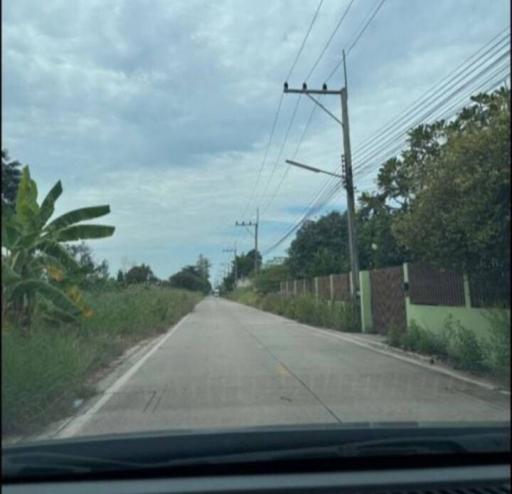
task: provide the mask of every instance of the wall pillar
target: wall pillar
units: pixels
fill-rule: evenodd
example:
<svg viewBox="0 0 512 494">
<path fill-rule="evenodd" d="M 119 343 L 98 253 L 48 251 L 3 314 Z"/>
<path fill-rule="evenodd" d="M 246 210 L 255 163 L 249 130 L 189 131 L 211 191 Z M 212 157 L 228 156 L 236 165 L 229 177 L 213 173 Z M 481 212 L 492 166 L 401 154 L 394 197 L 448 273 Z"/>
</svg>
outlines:
<svg viewBox="0 0 512 494">
<path fill-rule="evenodd" d="M 465 307 L 467 308 L 471 308 L 471 296 L 470 291 L 469 280 L 467 274 L 464 274 L 463 277 L 464 298 L 465 302 Z"/>
<path fill-rule="evenodd" d="M 371 300 L 371 286 L 370 275 L 369 271 L 360 271 L 359 273 L 360 281 L 359 285 L 360 289 L 360 300 L 361 322 L 361 329 L 363 333 L 369 333 L 373 332 L 373 324 Z"/>
</svg>

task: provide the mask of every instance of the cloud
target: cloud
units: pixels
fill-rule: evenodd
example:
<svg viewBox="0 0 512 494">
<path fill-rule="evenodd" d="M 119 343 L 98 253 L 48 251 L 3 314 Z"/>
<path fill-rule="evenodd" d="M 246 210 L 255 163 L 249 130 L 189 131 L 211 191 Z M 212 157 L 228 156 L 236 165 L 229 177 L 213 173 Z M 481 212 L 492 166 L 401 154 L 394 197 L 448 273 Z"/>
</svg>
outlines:
<svg viewBox="0 0 512 494">
<path fill-rule="evenodd" d="M 257 204 L 263 210 L 260 245 L 264 248 L 279 238 L 297 219 L 328 179 L 295 169 L 287 170 L 283 160 L 292 156 L 312 105 L 303 97 L 280 163 L 276 160 L 297 96 L 285 95 L 272 146 L 252 203 L 245 207 L 254 190 L 283 81 L 299 47 L 317 3 L 281 0 L 277 2 L 131 0 L 34 1 L 20 0 L 3 5 L 3 142 L 12 157 L 31 165 L 32 173 L 45 191 L 60 177 L 65 189 L 59 210 L 109 202 L 113 212 L 105 221 L 116 225 L 116 235 L 110 239 L 92 242 L 98 256 L 108 258 L 114 271 L 122 265 L 122 258 L 149 263 L 159 276 L 165 276 L 194 260 L 200 252 L 211 257 L 216 267 L 226 256 L 221 250 L 238 239 L 240 251 L 252 248 L 251 236 L 233 226 L 236 219 L 253 219 Z M 350 117 L 353 148 L 355 153 L 379 128 L 506 25 L 509 6 L 505 0 L 496 0 L 491 10 L 486 2 L 449 0 L 436 2 L 435 10 L 428 2 L 388 1 L 348 56 Z M 339 167 L 341 148 L 340 127 L 320 110 L 316 112 L 296 159 L 330 169 Z M 317 57 L 348 2 L 325 0 L 318 18 L 289 83 L 299 85 Z M 375 4 L 356 1 L 311 79 L 310 86 L 320 84 L 340 57 L 341 47 L 348 47 Z M 334 97 L 324 102 L 334 113 L 339 114 L 339 101 Z M 340 191 L 330 207 L 344 208 L 344 199 Z M 357 186 L 372 187 L 372 174 L 367 174 Z M 333 88 L 341 83 L 341 72 L 328 83 Z M 286 243 L 275 254 L 284 253 Z"/>
</svg>

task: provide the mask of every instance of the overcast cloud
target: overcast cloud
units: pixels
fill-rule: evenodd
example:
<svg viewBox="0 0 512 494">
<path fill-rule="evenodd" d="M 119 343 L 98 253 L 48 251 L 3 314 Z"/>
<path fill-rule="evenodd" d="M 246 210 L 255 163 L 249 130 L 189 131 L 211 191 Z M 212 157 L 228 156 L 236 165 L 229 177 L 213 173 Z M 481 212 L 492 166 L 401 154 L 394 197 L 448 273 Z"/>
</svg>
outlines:
<svg viewBox="0 0 512 494">
<path fill-rule="evenodd" d="M 266 166 L 246 216 L 242 218 L 256 181 L 283 84 L 319 0 L 46 0 L 12 0 L 3 2 L 2 145 L 12 157 L 29 165 L 43 195 L 58 178 L 65 186 L 58 213 L 74 207 L 108 203 L 113 210 L 107 221 L 117 227 L 113 238 L 91 242 L 97 258 L 108 258 L 112 273 L 135 262 L 148 262 L 159 277 L 167 277 L 202 253 L 213 259 L 215 275 L 229 256 L 221 252 L 237 239 L 239 252 L 251 249 L 251 238 L 244 230 L 234 228 L 234 220 L 253 219 L 256 205 L 263 205 L 274 193 L 286 169 L 284 158 L 291 157 L 311 108 L 311 101 L 301 100 L 288 144 L 265 191 L 296 101 L 295 95 L 286 95 Z M 387 0 L 348 58 L 351 130 L 354 148 L 429 87 L 509 24 L 508 0 Z M 323 184 L 323 178 L 292 168 L 262 218 L 260 243 L 264 250 L 292 225 Z M 296 159 L 334 169 L 340 156 L 340 129 L 328 116 L 317 111 Z M 290 79 L 290 85 L 300 85 L 350 0 L 324 0 L 318 19 Z M 308 83 L 319 86 L 355 35 L 377 0 L 355 0 L 342 26 Z M 356 184 L 360 189 L 372 187 L 371 173 Z M 333 112 L 339 113 L 339 100 L 325 99 Z M 344 208 L 342 193 L 329 207 Z M 329 84 L 341 85 L 341 72 Z M 269 256 L 284 253 L 286 244 Z"/>
</svg>

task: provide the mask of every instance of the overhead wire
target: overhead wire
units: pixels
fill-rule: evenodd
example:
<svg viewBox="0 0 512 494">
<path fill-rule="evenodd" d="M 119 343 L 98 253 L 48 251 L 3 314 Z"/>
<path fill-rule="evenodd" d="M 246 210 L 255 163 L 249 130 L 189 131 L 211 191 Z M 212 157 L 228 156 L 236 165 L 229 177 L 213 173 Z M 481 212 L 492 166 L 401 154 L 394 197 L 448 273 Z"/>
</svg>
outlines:
<svg viewBox="0 0 512 494">
<path fill-rule="evenodd" d="M 344 10 L 338 22 L 327 41 L 319 55 L 312 66 L 305 79 L 307 81 L 309 79 L 321 60 L 333 39 L 348 13 L 352 5 L 354 0 L 350 0 L 347 6 Z"/>
<path fill-rule="evenodd" d="M 319 56 L 316 60 L 306 78 L 307 81 L 317 66 L 320 60 L 323 56 L 333 38 L 346 16 L 352 4 L 352 0 L 348 5 L 334 30 Z M 376 7 L 368 16 L 363 26 L 356 36 L 351 44 L 347 53 L 352 50 L 364 33 L 386 0 L 381 0 Z M 341 64 L 342 59 L 331 72 L 326 81 L 327 82 Z M 282 178 L 278 185 L 277 190 L 279 190 L 287 174 L 287 170 L 285 170 Z M 277 194 L 277 191 L 272 197 L 272 201 Z M 266 209 L 268 209 L 268 202 Z"/>
<path fill-rule="evenodd" d="M 315 12 L 305 36 L 304 37 L 300 47 L 298 51 L 294 61 L 287 75 L 285 80 L 289 79 L 296 65 L 311 31 L 316 20 L 318 16 L 319 12 L 324 0 L 320 0 L 320 1 Z"/>
<path fill-rule="evenodd" d="M 258 172 L 250 197 L 243 210 L 242 217 L 244 217 L 253 201 L 255 197 L 258 186 L 260 182 L 262 173 L 265 166 L 272 141 L 276 129 L 277 123 L 281 110 L 284 97 L 284 93 L 281 92 L 276 111 L 273 118 L 271 130 L 262 161 L 258 170 Z M 293 63 L 288 72 L 287 78 L 289 78 L 294 69 L 297 62 L 302 52 L 314 24 L 315 23 L 324 0 L 320 0 L 300 47 Z M 235 239 L 238 239 L 240 232 L 238 231 L 235 235 Z"/>
<path fill-rule="evenodd" d="M 323 1 L 324 0 L 320 0 L 315 11 L 307 31 L 300 46 L 297 54 L 288 72 L 286 79 L 290 77 L 299 59 L 307 40 L 318 17 Z M 282 153 L 288 137 L 290 128 L 293 124 L 300 100 L 299 97 L 292 114 L 291 120 L 285 135 L 284 140 L 279 152 Z M 266 185 L 261 195 L 263 198 L 275 171 L 276 165 L 275 163 Z M 253 199 L 256 192 L 259 179 L 254 188 Z M 284 92 L 281 92 L 280 103 L 281 104 L 284 96 Z M 259 174 L 260 176 L 263 169 L 263 164 L 261 165 Z M 270 140 L 268 147 L 270 149 Z M 268 149 L 267 150 L 266 155 L 268 155 Z M 252 198 L 250 202 L 252 202 Z M 246 209 L 247 211 L 248 205 Z"/>
<path fill-rule="evenodd" d="M 329 189 L 327 194 L 324 194 L 320 201 L 318 199 L 322 191 L 325 191 L 328 186 L 336 179 L 330 179 L 327 180 L 319 194 L 317 194 L 315 198 L 306 209 L 305 213 L 299 222 L 290 228 L 281 239 L 283 241 L 303 223 L 303 221 L 318 209 L 319 203 L 327 204 L 330 199 L 332 199 L 333 195 L 332 187 Z M 450 101 L 450 97 L 452 97 L 458 93 L 472 82 L 478 79 L 483 74 L 488 72 L 489 68 L 493 66 L 498 61 L 494 60 L 493 63 L 486 67 L 486 69 L 481 71 L 474 77 L 470 81 L 466 81 L 462 86 L 458 88 L 458 91 L 452 92 L 449 97 L 445 99 L 442 103 L 446 103 L 446 101 Z M 498 75 L 502 77 L 501 72 L 502 74 L 504 68 L 500 68 L 489 78 L 482 84 L 479 86 L 481 87 L 496 78 Z M 476 55 L 486 46 L 479 50 L 473 55 L 464 61 L 466 62 L 472 59 Z M 426 118 L 442 105 L 438 105 L 428 113 Z M 467 102 L 468 93 L 462 97 L 462 102 L 468 103 Z M 266 250 L 268 251 L 275 248 L 276 244 L 280 245 L 279 241 Z M 448 111 L 453 110 L 457 103 L 451 105 Z M 458 70 L 464 63 L 460 65 L 455 69 Z M 422 100 L 424 95 L 419 99 L 415 103 Z M 500 35 L 496 35 L 491 42 L 494 40 Z M 475 91 L 475 88 L 472 88 L 470 93 Z M 399 146 L 400 147 L 404 146 L 402 141 Z M 453 80 L 453 76 L 451 79 L 449 75 L 450 80 Z M 441 82 L 445 81 L 445 77 Z"/>
<path fill-rule="evenodd" d="M 342 14 L 334 29 L 331 34 L 307 75 L 305 80 L 309 79 L 316 68 L 343 22 L 347 15 L 354 0 L 350 0 L 348 4 L 344 9 Z M 283 173 L 281 179 L 278 183 L 277 187 L 264 207 L 263 212 L 265 213 L 268 209 L 280 190 L 281 187 L 289 172 L 289 167 L 287 167 Z M 316 110 L 316 105 L 314 104 L 304 130 L 300 138 L 295 152 L 293 158 L 294 160 L 298 152 L 299 147 L 309 127 L 310 122 Z M 291 69 L 290 72 L 286 80 L 288 80 L 291 73 Z M 298 101 L 302 96 L 300 94 Z"/>
<path fill-rule="evenodd" d="M 370 24 L 373 20 L 380 9 L 386 0 L 381 0 L 377 6 L 374 11 L 370 15 L 365 22 L 362 28 L 356 36 L 352 43 L 350 44 L 346 54 L 347 57 L 360 39 Z M 343 61 L 341 58 L 331 71 L 325 80 L 325 83 L 327 83 L 339 68 Z"/>
</svg>

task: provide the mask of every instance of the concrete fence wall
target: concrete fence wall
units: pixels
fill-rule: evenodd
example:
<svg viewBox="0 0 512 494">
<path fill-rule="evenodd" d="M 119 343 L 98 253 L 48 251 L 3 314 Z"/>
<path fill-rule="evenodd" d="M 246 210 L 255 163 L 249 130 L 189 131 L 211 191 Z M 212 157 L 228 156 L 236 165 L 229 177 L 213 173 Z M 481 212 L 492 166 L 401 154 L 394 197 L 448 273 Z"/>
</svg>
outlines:
<svg viewBox="0 0 512 494">
<path fill-rule="evenodd" d="M 467 277 L 463 276 L 460 281 L 453 275 L 443 272 L 427 274 L 422 278 L 420 266 L 414 265 L 414 270 L 409 263 L 404 263 L 403 272 L 405 312 L 405 326 L 409 327 L 414 323 L 426 329 L 433 331 L 439 331 L 445 326 L 447 318 L 451 318 L 476 334 L 482 336 L 488 333 L 492 326 L 492 320 L 494 316 L 506 316 L 510 319 L 510 308 L 484 308 L 472 306 L 470 288 Z M 311 295 L 317 300 L 326 300 L 332 302 L 347 302 L 350 291 L 351 280 L 349 275 L 330 275 L 307 280 L 281 281 L 280 293 L 284 296 L 303 295 Z M 372 289 L 370 271 L 360 271 L 360 292 L 359 296 L 360 304 L 361 330 L 367 333 L 377 332 L 374 326 L 374 315 L 375 307 L 372 300 Z M 436 306 L 425 303 L 415 303 L 411 301 L 411 282 L 414 288 L 412 292 L 416 300 L 437 300 Z M 418 287 L 415 283 L 422 283 L 426 286 Z M 442 303 L 446 298 L 448 306 Z"/>
</svg>

